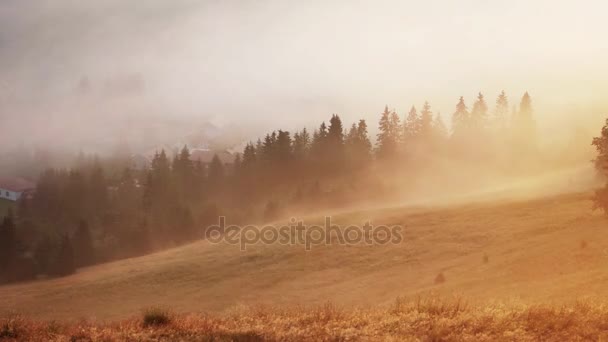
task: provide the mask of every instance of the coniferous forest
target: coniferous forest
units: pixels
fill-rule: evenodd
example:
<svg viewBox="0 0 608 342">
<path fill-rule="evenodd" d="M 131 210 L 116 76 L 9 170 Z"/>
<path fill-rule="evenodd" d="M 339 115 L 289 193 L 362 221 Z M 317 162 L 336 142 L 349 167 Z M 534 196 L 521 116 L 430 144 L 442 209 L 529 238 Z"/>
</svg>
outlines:
<svg viewBox="0 0 608 342">
<path fill-rule="evenodd" d="M 175 153 L 163 150 L 157 151 L 149 169 L 130 169 L 127 162 L 95 157 L 81 157 L 76 166 L 63 169 L 48 169 L 39 176 L 35 192 L 20 199 L 16 209 L 5 215 L 0 228 L 0 279 L 4 282 L 32 279 L 39 276 L 59 276 L 73 273 L 77 268 L 108 261 L 140 255 L 205 237 L 205 227 L 217 222 L 219 216 L 226 216 L 230 223 L 266 222 L 299 215 L 318 208 L 341 207 L 371 200 L 393 200 L 406 193 L 434 186 L 438 188 L 456 184 L 455 189 L 465 191 L 467 182 L 477 178 L 505 176 L 507 172 L 529 172 L 540 161 L 532 101 L 528 93 L 515 102 L 502 92 L 490 103 L 481 92 L 470 106 L 460 97 L 450 117 L 445 118 L 427 102 L 400 114 L 387 105 L 380 113 L 377 124 L 363 120 L 346 124 L 336 113 L 313 129 L 303 128 L 297 131 L 276 130 L 248 143 L 231 163 L 223 163 L 217 155 L 208 164 L 192 161 L 187 145 Z M 605 159 L 606 131 L 593 142 L 601 152 L 601 160 Z M 370 136 L 370 123 L 377 125 L 377 135 Z M 598 197 L 606 198 L 606 189 L 598 191 Z M 451 119 L 450 130 L 445 119 Z M 431 170 L 435 177 L 427 178 Z"/>
</svg>

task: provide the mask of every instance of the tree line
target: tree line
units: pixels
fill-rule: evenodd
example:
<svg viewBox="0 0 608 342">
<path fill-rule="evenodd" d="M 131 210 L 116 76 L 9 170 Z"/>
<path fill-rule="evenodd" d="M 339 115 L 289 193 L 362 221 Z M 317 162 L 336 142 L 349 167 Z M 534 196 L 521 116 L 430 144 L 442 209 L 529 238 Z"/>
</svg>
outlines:
<svg viewBox="0 0 608 342">
<path fill-rule="evenodd" d="M 179 151 L 157 151 L 148 169 L 136 170 L 113 160 L 94 157 L 80 158 L 77 164 L 67 169 L 48 169 L 40 175 L 34 193 L 19 200 L 16 212 L 7 213 L 0 227 L 0 282 L 30 279 L 40 275 L 55 276 L 70 274 L 78 268 L 100 262 L 134 256 L 204 237 L 204 228 L 216 222 L 220 215 L 226 216 L 234 223 L 276 220 L 287 207 L 317 208 L 349 203 L 362 196 L 356 192 L 371 171 L 387 168 L 406 173 L 435 158 L 453 159 L 483 163 L 509 151 L 534 150 L 536 137 L 531 98 L 528 93 L 524 94 L 517 109 L 511 108 L 507 97 L 503 91 L 497 98 L 492 111 L 480 92 L 470 110 L 461 96 L 451 117 L 451 130 L 447 129 L 440 113 L 434 113 L 430 104 L 425 102 L 419 111 L 415 106 L 401 115 L 387 106 L 381 111 L 374 143 L 371 139 L 367 122 L 363 119 L 346 126 L 337 113 L 311 131 L 306 128 L 292 132 L 281 130 L 272 131 L 256 141 L 248 142 L 241 153 L 236 154 L 233 163 L 224 163 L 216 154 L 208 164 L 193 160 L 187 145 Z"/>
</svg>

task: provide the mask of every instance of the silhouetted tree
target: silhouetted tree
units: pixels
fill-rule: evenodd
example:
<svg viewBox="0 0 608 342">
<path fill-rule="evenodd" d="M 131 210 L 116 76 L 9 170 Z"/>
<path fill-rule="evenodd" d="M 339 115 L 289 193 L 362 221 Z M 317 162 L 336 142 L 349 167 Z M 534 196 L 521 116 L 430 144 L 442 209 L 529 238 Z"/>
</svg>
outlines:
<svg viewBox="0 0 608 342">
<path fill-rule="evenodd" d="M 419 130 L 418 134 L 420 135 L 425 142 L 428 142 L 432 136 L 432 128 L 433 118 L 430 104 L 427 102 L 425 102 L 423 108 L 420 113 L 418 128 Z"/>
<path fill-rule="evenodd" d="M 379 124 L 379 132 L 377 135 L 377 147 L 376 154 L 379 159 L 384 160 L 390 159 L 396 156 L 401 136 L 402 129 L 398 115 L 394 111 L 390 112 L 387 105 L 384 111 L 381 115 L 381 118 Z"/>
<path fill-rule="evenodd" d="M 467 136 L 470 126 L 470 115 L 465 104 L 463 96 L 461 96 L 457 105 L 456 106 L 456 110 L 452 117 L 452 137 L 456 139 L 460 139 Z"/>
<path fill-rule="evenodd" d="M 403 139 L 406 145 L 413 143 L 415 139 L 419 134 L 420 130 L 420 125 L 419 127 L 421 121 L 416 109 L 413 105 L 404 120 L 404 125 Z"/>
<path fill-rule="evenodd" d="M 508 124 L 509 109 L 508 98 L 503 90 L 498 96 L 496 100 L 496 105 L 494 113 L 494 125 L 495 131 L 499 132 L 504 135 L 506 131 Z"/>
<path fill-rule="evenodd" d="M 310 135 L 305 127 L 302 131 L 294 133 L 293 148 L 294 159 L 301 161 L 307 158 L 310 147 L 311 140 Z"/>
<path fill-rule="evenodd" d="M 484 98 L 483 94 L 480 92 L 473 106 L 473 108 L 470 114 L 470 125 L 473 130 L 472 134 L 480 135 L 484 131 L 487 126 L 488 115 L 487 114 L 488 108 Z"/>
<path fill-rule="evenodd" d="M 216 191 L 220 190 L 224 180 L 225 174 L 224 166 L 217 154 L 215 154 L 209 166 L 209 173 L 208 180 L 211 187 Z"/>
<path fill-rule="evenodd" d="M 605 180 L 608 179 L 608 119 L 606 119 L 605 124 L 602 128 L 600 136 L 593 138 L 592 143 L 597 152 L 597 156 L 593 161 L 596 169 L 598 172 Z M 593 199 L 594 205 L 594 209 L 601 209 L 608 216 L 608 180 L 602 188 L 596 190 Z"/>
</svg>

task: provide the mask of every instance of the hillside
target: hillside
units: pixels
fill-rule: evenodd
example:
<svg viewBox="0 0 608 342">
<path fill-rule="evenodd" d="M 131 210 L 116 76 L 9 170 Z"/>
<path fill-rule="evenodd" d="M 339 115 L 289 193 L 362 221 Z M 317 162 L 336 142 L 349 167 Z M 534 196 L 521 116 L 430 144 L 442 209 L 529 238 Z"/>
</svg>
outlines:
<svg viewBox="0 0 608 342">
<path fill-rule="evenodd" d="M 398 296 L 413 297 L 420 294 L 462 295 L 469 302 L 503 301 L 556 303 L 568 302 L 588 296 L 608 296 L 608 276 L 604 270 L 608 255 L 608 237 L 604 232 L 607 222 L 600 214 L 591 212 L 590 193 L 584 192 L 536 199 L 438 207 L 405 207 L 344 213 L 332 218 L 335 224 L 362 224 L 369 218 L 375 224 L 404 225 L 404 241 L 398 245 L 376 246 L 317 246 L 307 253 L 302 246 L 258 245 L 241 252 L 237 246 L 215 245 L 202 241 L 151 255 L 87 268 L 70 277 L 0 287 L 0 315 L 17 312 L 36 318 L 60 319 L 69 318 L 122 318 L 135 314 L 149 305 L 169 306 L 178 312 L 223 311 L 240 304 L 307 305 L 322 304 L 329 300 L 340 306 L 391 305 Z M 435 285 L 435 279 L 441 271 L 446 281 Z M 322 218 L 317 217 L 304 222 L 321 222 Z"/>
</svg>

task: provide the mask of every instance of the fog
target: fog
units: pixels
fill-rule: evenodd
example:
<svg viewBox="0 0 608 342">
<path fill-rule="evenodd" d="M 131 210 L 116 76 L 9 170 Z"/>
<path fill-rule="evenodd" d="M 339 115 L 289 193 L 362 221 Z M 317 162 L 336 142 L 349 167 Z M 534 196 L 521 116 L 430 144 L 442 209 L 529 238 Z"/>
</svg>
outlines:
<svg viewBox="0 0 608 342">
<path fill-rule="evenodd" d="M 491 109 L 496 95 L 504 88 L 514 105 L 526 90 L 532 94 L 536 115 L 545 133 L 559 126 L 561 133 L 548 135 L 552 140 L 575 127 L 587 135 L 602 122 L 608 102 L 603 95 L 608 87 L 608 45 L 602 43 L 608 30 L 604 17 L 608 6 L 602 1 L 423 1 L 161 1 L 157 0 L 53 1 L 7 0 L 0 2 L 0 141 L 3 147 L 20 145 L 97 150 L 125 139 L 139 149 L 162 143 L 176 143 L 208 123 L 238 131 L 238 139 L 251 139 L 267 130 L 314 125 L 338 112 L 347 124 L 362 117 L 369 120 L 372 130 L 385 103 L 403 115 L 410 106 L 429 100 L 435 112 L 441 111 L 447 124 L 459 96 L 464 95 L 470 107 L 478 91 L 484 92 Z"/>
</svg>

